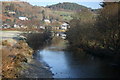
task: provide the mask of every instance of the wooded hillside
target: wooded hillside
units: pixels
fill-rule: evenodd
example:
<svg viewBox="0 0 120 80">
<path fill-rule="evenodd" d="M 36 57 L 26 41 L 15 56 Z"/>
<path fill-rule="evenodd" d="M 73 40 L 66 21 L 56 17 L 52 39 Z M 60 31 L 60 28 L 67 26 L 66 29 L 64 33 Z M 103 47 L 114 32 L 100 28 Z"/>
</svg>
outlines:
<svg viewBox="0 0 120 80">
<path fill-rule="evenodd" d="M 56 10 L 64 10 L 62 9 L 66 10 L 69 10 L 80 11 L 84 9 L 89 9 L 87 7 L 80 5 L 76 3 L 65 2 L 63 3 L 59 3 L 54 5 L 48 6 L 46 7 Z"/>
</svg>

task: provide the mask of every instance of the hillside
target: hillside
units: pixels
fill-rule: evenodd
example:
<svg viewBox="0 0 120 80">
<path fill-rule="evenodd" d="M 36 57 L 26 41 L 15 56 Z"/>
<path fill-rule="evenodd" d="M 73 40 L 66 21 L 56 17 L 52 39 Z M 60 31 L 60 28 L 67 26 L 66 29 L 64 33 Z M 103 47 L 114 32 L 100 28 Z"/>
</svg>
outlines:
<svg viewBox="0 0 120 80">
<path fill-rule="evenodd" d="M 25 16 L 29 18 L 30 19 L 42 19 L 42 13 L 41 15 L 42 11 L 43 9 L 44 11 L 44 8 L 30 5 L 29 3 L 25 2 L 4 2 L 2 3 L 3 7 L 2 5 L 2 11 L 5 16 L 9 17 L 13 17 L 18 18 L 20 16 Z M 13 11 L 17 14 L 13 15 L 10 15 L 9 12 L 13 12 Z"/>
<path fill-rule="evenodd" d="M 12 21 L 16 20 L 17 21 L 18 21 L 18 17 L 23 16 L 25 16 L 29 18 L 29 20 L 33 20 L 36 19 L 41 21 L 42 20 L 44 19 L 42 18 L 51 19 L 58 20 L 71 19 L 71 14 L 74 12 L 68 12 L 64 10 L 65 11 L 58 11 L 52 10 L 49 8 L 38 6 L 34 6 L 26 2 L 2 2 L 2 11 L 3 21 L 6 21 L 6 19 L 10 19 Z M 9 12 L 15 12 L 14 16 L 13 14 L 9 14 Z"/>
<path fill-rule="evenodd" d="M 84 6 L 78 5 L 80 4 L 66 2 L 53 5 L 45 7 L 38 6 L 34 6 L 26 2 L 2 2 L 2 14 L 0 14 L 1 17 L 2 15 L 2 19 L 3 23 L 7 23 L 11 25 L 16 24 L 14 23 L 18 23 L 20 22 L 19 17 L 24 16 L 22 17 L 26 17 L 30 20 L 28 22 L 24 22 L 25 24 L 31 22 L 31 24 L 34 23 L 37 25 L 38 23 L 40 24 L 44 24 L 43 21 L 44 19 L 48 19 L 52 21 L 68 21 L 68 22 L 73 19 L 73 15 L 74 16 L 76 12 L 84 12 L 85 10 L 90 11 L 90 9 Z"/>
<path fill-rule="evenodd" d="M 19 19 L 17 19 L 21 16 L 24 16 L 28 18 L 30 19 L 28 20 L 37 20 L 42 21 L 44 19 L 56 20 L 58 21 L 71 20 L 72 18 L 72 14 L 74 14 L 74 13 L 73 11 L 69 11 L 69 12 L 65 10 L 61 11 L 62 10 L 57 11 L 55 10 L 51 10 L 50 8 L 38 6 L 34 6 L 26 2 L 2 2 L 2 15 L 1 13 L 2 17 L 3 23 L 7 23 L 6 22 L 11 24 L 13 22 L 19 22 Z M 8 14 L 11 12 L 15 12 L 15 14 Z"/>
<path fill-rule="evenodd" d="M 47 8 L 50 8 L 54 10 L 66 10 L 79 11 L 86 9 L 89 9 L 87 7 L 80 5 L 76 3 L 64 2 L 63 3 L 59 3 L 54 5 L 47 6 Z"/>
</svg>

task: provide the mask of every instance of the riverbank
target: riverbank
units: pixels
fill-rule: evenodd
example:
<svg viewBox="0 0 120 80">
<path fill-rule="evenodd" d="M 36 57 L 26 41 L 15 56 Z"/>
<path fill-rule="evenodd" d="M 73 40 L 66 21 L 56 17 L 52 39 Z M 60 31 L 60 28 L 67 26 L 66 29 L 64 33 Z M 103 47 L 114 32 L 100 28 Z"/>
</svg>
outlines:
<svg viewBox="0 0 120 80">
<path fill-rule="evenodd" d="M 109 64 L 111 66 L 116 67 L 120 67 L 120 54 L 118 52 L 120 51 L 116 52 L 119 54 L 114 53 L 114 51 L 111 51 L 107 49 L 103 49 L 98 47 L 94 48 L 95 47 L 90 47 L 82 46 L 84 47 L 70 46 L 72 45 L 68 46 L 68 51 L 75 53 L 76 54 L 72 54 L 78 57 L 82 54 L 86 54 L 87 56 L 87 54 L 93 56 L 107 61 L 106 65 L 107 64 Z"/>
<path fill-rule="evenodd" d="M 2 59 L 2 74 L 1 74 L 3 79 L 6 78 L 52 78 L 52 74 L 48 67 L 45 65 L 44 64 L 44 63 L 36 61 L 37 60 L 33 59 L 34 50 L 31 48 L 29 46 L 25 41 L 17 41 L 14 39 L 10 38 L 8 39 L 2 40 L 1 43 L 2 41 L 1 45 L 2 47 L 0 48 Z"/>
<path fill-rule="evenodd" d="M 109 61 L 105 59 L 101 59 L 97 57 L 93 56 L 90 54 L 82 53 L 82 52 L 78 55 L 73 55 L 77 53 L 75 52 L 70 52 L 62 48 L 65 48 L 66 44 L 67 44 L 65 40 L 61 40 L 58 42 L 54 37 L 54 39 L 56 42 L 48 46 L 47 46 L 43 49 L 38 51 L 37 55 L 38 61 L 41 61 L 41 59 L 47 63 L 50 67 L 50 69 L 54 75 L 53 74 L 53 78 L 82 78 L 118 78 L 119 76 L 119 71 L 120 71 L 119 67 L 111 65 Z"/>
</svg>

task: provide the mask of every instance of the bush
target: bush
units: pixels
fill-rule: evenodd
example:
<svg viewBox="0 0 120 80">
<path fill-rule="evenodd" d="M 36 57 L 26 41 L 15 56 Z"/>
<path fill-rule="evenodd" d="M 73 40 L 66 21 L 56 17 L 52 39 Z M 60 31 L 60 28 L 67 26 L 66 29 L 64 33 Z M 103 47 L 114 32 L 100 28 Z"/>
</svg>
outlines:
<svg viewBox="0 0 120 80">
<path fill-rule="evenodd" d="M 32 33 L 27 35 L 27 40 L 26 40 L 29 46 L 35 50 L 39 49 L 39 48 L 43 47 L 44 44 L 47 43 L 50 38 L 50 33 L 46 32 L 42 33 Z"/>
</svg>

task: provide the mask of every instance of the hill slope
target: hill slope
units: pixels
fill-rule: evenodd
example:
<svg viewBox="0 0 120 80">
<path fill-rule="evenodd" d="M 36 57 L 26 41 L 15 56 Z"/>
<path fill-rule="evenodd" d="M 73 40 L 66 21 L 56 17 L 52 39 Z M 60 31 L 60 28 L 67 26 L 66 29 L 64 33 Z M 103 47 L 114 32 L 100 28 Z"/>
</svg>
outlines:
<svg viewBox="0 0 120 80">
<path fill-rule="evenodd" d="M 66 10 L 69 10 L 80 11 L 84 9 L 89 9 L 87 7 L 80 5 L 76 3 L 64 2 L 63 3 L 59 3 L 54 5 L 47 6 L 47 8 L 50 8 L 56 10 L 64 10 L 62 9 Z"/>
<path fill-rule="evenodd" d="M 13 24 L 19 22 L 19 19 L 17 19 L 21 16 L 26 17 L 30 20 L 32 21 L 36 21 L 34 20 L 41 22 L 42 25 L 42 21 L 45 19 L 48 19 L 54 21 L 69 21 L 73 19 L 73 14 L 74 16 L 76 11 L 84 12 L 85 10 L 89 11 L 89 8 L 88 8 L 84 6 L 82 6 L 76 3 L 70 3 L 68 2 L 60 3 L 53 5 L 45 7 L 38 6 L 34 6 L 26 2 L 2 2 L 2 14 L 0 14 L 1 18 L 0 19 L 4 22 L 2 23 L 6 23 Z M 15 12 L 15 14 L 10 14 L 10 12 Z"/>
<path fill-rule="evenodd" d="M 0 15 L 2 15 L 2 17 L 3 22 L 6 22 L 7 19 L 11 19 L 9 20 L 12 21 L 16 20 L 17 22 L 18 18 L 18 17 L 23 16 L 28 17 L 30 21 L 31 20 L 35 20 L 36 19 L 40 21 L 41 20 L 43 20 L 43 15 L 44 17 L 44 18 L 48 19 L 52 18 L 50 19 L 58 19 L 61 17 L 57 14 L 52 12 L 54 11 L 49 9 L 49 8 L 38 6 L 34 6 L 26 2 L 2 2 L 2 14 L 1 13 Z M 15 15 L 12 15 L 8 13 L 11 12 L 15 12 Z"/>
<path fill-rule="evenodd" d="M 41 19 L 42 21 L 44 17 L 46 19 L 61 20 L 70 20 L 72 19 L 71 15 L 74 14 L 73 11 L 69 11 L 69 12 L 65 10 L 61 11 L 62 10 L 57 10 L 57 11 L 54 9 L 51 10 L 50 8 L 38 6 L 34 6 L 26 2 L 2 2 L 2 14 L 1 13 L 0 15 L 2 15 L 2 18 L 3 22 L 7 23 L 6 22 L 6 20 L 11 19 L 9 20 L 13 22 L 16 21 L 20 20 L 18 18 L 18 17 L 23 16 L 28 17 L 30 21 L 31 20 L 32 20 L 36 19 L 41 21 Z M 9 12 L 14 12 L 17 14 L 13 15 L 9 14 Z"/>
</svg>

